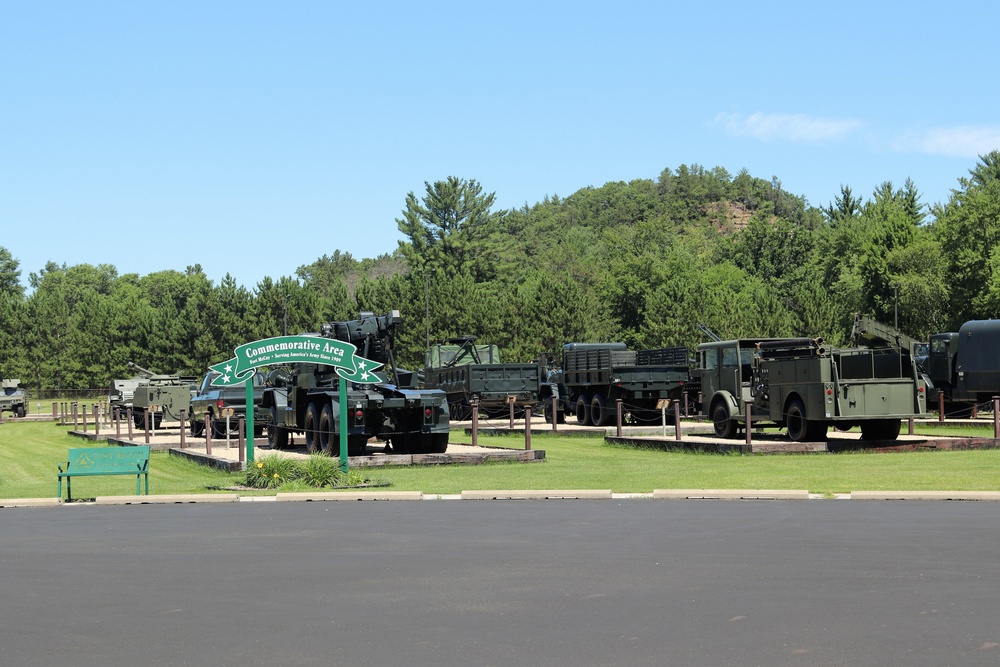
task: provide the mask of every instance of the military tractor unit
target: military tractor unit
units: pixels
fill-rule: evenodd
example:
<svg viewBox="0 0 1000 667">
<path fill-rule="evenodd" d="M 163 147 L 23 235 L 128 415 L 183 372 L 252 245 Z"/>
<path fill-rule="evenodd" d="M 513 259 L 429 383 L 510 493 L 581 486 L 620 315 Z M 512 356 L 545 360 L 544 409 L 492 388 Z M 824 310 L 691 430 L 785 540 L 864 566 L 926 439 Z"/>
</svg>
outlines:
<svg viewBox="0 0 1000 667">
<path fill-rule="evenodd" d="M 612 422 L 616 419 L 617 400 L 621 400 L 625 411 L 624 420 L 631 423 L 652 423 L 661 417 L 661 405 L 669 404 L 672 412 L 674 399 L 680 401 L 691 378 L 687 349 L 680 347 L 636 351 L 628 350 L 623 342 L 611 343 L 568 343 L 563 348 L 561 369 L 549 373 L 540 393 L 546 421 L 565 421 L 571 416 L 581 425 L 601 426 Z"/>
<path fill-rule="evenodd" d="M 447 449 L 449 436 L 449 408 L 447 394 L 442 389 L 416 387 L 416 373 L 398 368 L 394 357 L 394 337 L 401 320 L 399 311 L 377 316 L 371 312 L 360 312 L 357 320 L 325 323 L 318 333 L 306 334 L 351 343 L 356 347 L 360 356 L 385 365 L 376 375 L 377 381 L 369 384 L 347 383 L 347 424 L 340 423 L 339 377 L 334 367 L 320 364 L 299 363 L 271 371 L 261 404 L 268 412 L 268 441 L 272 447 L 280 449 L 288 446 L 290 434 L 302 434 L 309 453 L 320 451 L 336 457 L 340 452 L 340 433 L 346 429 L 348 456 L 364 455 L 368 439 L 375 438 L 386 441 L 394 454 L 444 453 Z"/>
<path fill-rule="evenodd" d="M 452 420 L 463 420 L 471 418 L 474 401 L 480 411 L 493 418 L 508 413 L 512 404 L 519 411 L 538 403 L 540 387 L 540 366 L 536 363 L 501 363 L 499 348 L 495 345 L 477 344 L 474 337 L 466 336 L 448 339 L 446 343 L 434 345 L 426 352 L 425 365 L 421 375 L 422 386 L 432 389 L 440 389 L 446 393 Z"/>
</svg>

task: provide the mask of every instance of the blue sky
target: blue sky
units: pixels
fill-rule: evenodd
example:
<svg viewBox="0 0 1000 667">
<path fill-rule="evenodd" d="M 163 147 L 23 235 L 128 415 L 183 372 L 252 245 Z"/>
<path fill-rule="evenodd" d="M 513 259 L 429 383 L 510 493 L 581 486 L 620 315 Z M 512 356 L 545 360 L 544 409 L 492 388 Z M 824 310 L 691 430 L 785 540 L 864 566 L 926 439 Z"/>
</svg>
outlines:
<svg viewBox="0 0 1000 667">
<path fill-rule="evenodd" d="M 512 208 L 608 182 L 657 177 L 663 169 L 695 164 L 781 180 L 784 188 L 816 205 L 828 205 L 845 185 L 866 199 L 883 180 L 898 186 L 911 177 L 926 203 L 942 202 L 983 153 L 1000 147 L 1000 124 L 995 46 L 1000 4 L 989 2 L 616 2 L 142 2 L 37 2 L 0 2 L 0 243 L 20 262 L 23 278 L 52 261 L 63 265 L 112 263 L 122 275 L 200 265 L 216 284 L 227 272 L 250 289 L 266 275 L 275 279 L 338 249 L 361 259 L 394 251 L 406 194 L 450 175 L 478 180 L 502 208 Z"/>
</svg>

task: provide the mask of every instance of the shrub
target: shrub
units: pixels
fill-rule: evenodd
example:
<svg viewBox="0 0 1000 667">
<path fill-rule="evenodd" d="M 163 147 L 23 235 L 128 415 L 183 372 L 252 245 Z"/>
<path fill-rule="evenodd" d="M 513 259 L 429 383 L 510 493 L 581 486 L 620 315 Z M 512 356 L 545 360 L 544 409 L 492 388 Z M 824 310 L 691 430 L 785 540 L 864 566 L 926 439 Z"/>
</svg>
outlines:
<svg viewBox="0 0 1000 667">
<path fill-rule="evenodd" d="M 245 477 L 245 486 L 253 488 L 277 488 L 286 482 L 297 481 L 315 488 L 341 488 L 365 486 L 370 482 L 358 472 L 351 470 L 345 475 L 339 468 L 339 460 L 322 454 L 316 454 L 303 461 L 272 455 L 264 456 L 248 466 Z"/>
<path fill-rule="evenodd" d="M 294 480 L 300 477 L 302 473 L 301 468 L 295 460 L 274 455 L 262 457 L 247 467 L 245 482 L 246 486 L 254 488 L 277 488 L 283 483 Z"/>
</svg>

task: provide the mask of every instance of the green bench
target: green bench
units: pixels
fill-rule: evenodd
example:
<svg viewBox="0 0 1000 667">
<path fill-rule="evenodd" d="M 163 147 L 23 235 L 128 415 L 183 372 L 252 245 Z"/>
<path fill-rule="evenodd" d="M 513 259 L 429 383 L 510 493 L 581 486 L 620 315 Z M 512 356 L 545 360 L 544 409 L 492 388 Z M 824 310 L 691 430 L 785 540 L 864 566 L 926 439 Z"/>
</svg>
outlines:
<svg viewBox="0 0 1000 667">
<path fill-rule="evenodd" d="M 59 465 L 57 498 L 62 499 L 62 480 L 66 478 L 67 501 L 71 501 L 71 477 L 111 475 L 136 475 L 136 496 L 141 495 L 141 479 L 145 476 L 145 495 L 149 496 L 148 467 L 151 447 L 146 446 L 108 447 L 74 448 L 70 449 L 64 471 L 62 464 Z"/>
</svg>

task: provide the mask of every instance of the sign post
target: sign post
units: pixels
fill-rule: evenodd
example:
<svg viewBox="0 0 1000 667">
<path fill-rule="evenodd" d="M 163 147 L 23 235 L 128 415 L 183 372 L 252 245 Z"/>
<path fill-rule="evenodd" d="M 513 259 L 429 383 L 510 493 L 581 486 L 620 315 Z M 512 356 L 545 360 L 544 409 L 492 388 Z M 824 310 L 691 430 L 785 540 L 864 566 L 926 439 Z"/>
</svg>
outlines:
<svg viewBox="0 0 1000 667">
<path fill-rule="evenodd" d="M 340 432 L 339 436 L 340 452 L 340 469 L 345 475 L 348 471 L 348 411 L 347 398 L 346 381 L 342 375 L 339 379 L 339 404 Z"/>
</svg>

